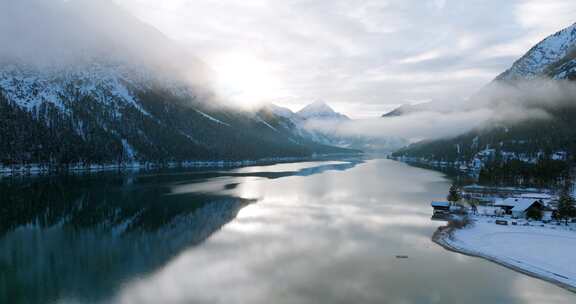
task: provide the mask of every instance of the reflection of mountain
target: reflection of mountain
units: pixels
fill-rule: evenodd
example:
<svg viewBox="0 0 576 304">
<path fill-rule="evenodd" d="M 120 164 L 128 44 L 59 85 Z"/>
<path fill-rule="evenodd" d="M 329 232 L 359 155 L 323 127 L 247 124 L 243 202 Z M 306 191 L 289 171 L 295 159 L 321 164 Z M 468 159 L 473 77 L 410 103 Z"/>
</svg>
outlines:
<svg viewBox="0 0 576 304">
<path fill-rule="evenodd" d="M 155 271 L 188 246 L 199 244 L 235 217 L 238 211 L 251 201 L 235 197 L 214 195 L 168 195 L 168 189 L 148 187 L 115 187 L 111 185 L 83 184 L 69 180 L 62 182 L 33 182 L 26 185 L 0 185 L 2 200 L 0 225 L 3 236 L 0 240 L 0 296 L 1 303 L 43 303 L 64 298 L 79 299 L 83 301 L 98 301 L 107 297 L 126 280 Z"/>
<path fill-rule="evenodd" d="M 364 162 L 365 161 L 355 158 L 337 163 L 322 164 L 316 166 L 304 167 L 299 169 L 280 171 L 263 167 L 260 171 L 254 172 L 231 171 L 219 172 L 186 172 L 154 176 L 155 181 L 156 180 L 168 181 L 176 176 L 188 182 L 193 181 L 200 182 L 219 177 L 261 177 L 270 179 L 274 179 L 291 176 L 307 176 L 315 174 L 320 174 L 329 171 L 342 171 L 350 169 Z M 220 190 L 225 190 L 228 188 L 234 188 L 238 183 L 231 183 Z M 210 192 L 207 189 L 206 192 Z"/>
<path fill-rule="evenodd" d="M 302 168 L 298 170 L 292 171 L 270 172 L 262 171 L 264 172 L 248 173 L 233 173 L 229 176 L 254 176 L 265 177 L 270 179 L 274 179 L 283 177 L 294 176 L 308 176 L 323 173 L 329 171 L 344 171 L 353 168 L 359 164 L 360 164 L 364 161 L 356 160 L 351 160 L 346 162 L 334 164 L 327 164 L 309 167 Z"/>
<path fill-rule="evenodd" d="M 273 179 L 291 176 L 307 176 L 333 170 L 340 171 L 349 169 L 360 163 L 357 159 L 344 162 L 309 165 L 304 164 L 301 168 L 285 171 L 278 171 L 273 168 L 263 167 L 255 172 L 241 172 L 241 169 L 222 172 L 193 171 L 170 174 L 129 176 L 124 178 L 107 174 L 102 177 L 81 177 L 41 178 L 21 181 L 4 179 L 0 185 L 0 303 L 43 303 L 66 299 L 82 302 L 104 302 L 124 283 L 156 271 L 188 247 L 200 244 L 227 223 L 234 219 L 240 209 L 253 201 L 234 196 L 229 192 L 244 181 L 243 177 L 258 177 Z M 194 186 L 184 191 L 175 191 L 176 188 Z M 212 183 L 220 183 L 221 188 L 214 188 Z"/>
</svg>

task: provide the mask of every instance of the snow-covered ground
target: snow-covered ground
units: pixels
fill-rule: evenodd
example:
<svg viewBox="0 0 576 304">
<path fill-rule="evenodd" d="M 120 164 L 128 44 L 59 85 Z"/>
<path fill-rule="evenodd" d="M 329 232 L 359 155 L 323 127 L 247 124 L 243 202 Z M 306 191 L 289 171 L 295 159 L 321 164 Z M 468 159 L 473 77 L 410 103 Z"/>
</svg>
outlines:
<svg viewBox="0 0 576 304">
<path fill-rule="evenodd" d="M 441 233 L 435 240 L 448 248 L 465 254 L 482 257 L 527 274 L 547 280 L 572 290 L 576 290 L 576 264 L 574 256 L 576 249 L 576 225 L 572 224 L 568 226 L 552 224 L 522 220 L 515 220 L 518 225 L 510 225 L 512 220 L 508 219 L 509 225 L 505 226 L 495 224 L 497 218 L 481 216 L 471 217 L 473 224 L 461 229 L 455 229 L 449 233 Z"/>
</svg>

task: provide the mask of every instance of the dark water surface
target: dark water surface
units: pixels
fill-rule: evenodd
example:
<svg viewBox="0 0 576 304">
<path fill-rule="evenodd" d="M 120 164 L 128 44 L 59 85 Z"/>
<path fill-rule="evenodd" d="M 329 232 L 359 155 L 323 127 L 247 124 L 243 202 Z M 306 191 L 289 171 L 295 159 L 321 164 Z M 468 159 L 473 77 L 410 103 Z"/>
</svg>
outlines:
<svg viewBox="0 0 576 304">
<path fill-rule="evenodd" d="M 200 170 L 188 172 L 144 173 L 121 176 L 108 174 L 94 176 L 0 180 L 0 303 L 357 303 L 576 303 L 576 295 L 545 282 L 525 276 L 489 262 L 445 251 L 429 239 L 441 222 L 431 221 L 430 200 L 444 198 L 450 182 L 441 174 L 388 160 L 344 160 L 271 165 L 227 170 Z"/>
</svg>

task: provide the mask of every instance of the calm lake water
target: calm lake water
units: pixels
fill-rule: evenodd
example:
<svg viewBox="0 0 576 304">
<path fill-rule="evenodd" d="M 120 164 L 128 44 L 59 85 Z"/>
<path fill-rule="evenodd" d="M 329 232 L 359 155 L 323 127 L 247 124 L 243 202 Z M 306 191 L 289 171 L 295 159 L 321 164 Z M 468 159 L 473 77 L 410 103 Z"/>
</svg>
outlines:
<svg viewBox="0 0 576 304">
<path fill-rule="evenodd" d="M 0 180 L 0 303 L 320 303 L 576 303 L 576 295 L 550 284 L 515 272 L 489 262 L 446 251 L 431 241 L 431 234 L 444 223 L 431 220 L 430 200 L 445 198 L 450 182 L 441 173 L 411 167 L 393 160 L 350 160 L 306 162 L 223 170 L 199 170 L 186 172 L 144 173 L 125 175 L 105 174 L 94 176 Z M 407 255 L 408 259 L 397 259 L 396 255 Z"/>
</svg>

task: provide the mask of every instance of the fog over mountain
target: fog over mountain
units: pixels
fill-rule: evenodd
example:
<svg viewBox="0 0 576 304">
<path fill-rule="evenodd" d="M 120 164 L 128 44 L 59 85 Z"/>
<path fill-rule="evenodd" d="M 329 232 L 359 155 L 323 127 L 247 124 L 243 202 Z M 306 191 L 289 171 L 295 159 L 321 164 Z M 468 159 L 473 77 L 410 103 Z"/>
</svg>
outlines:
<svg viewBox="0 0 576 304">
<path fill-rule="evenodd" d="M 412 106 L 402 106 L 378 119 L 369 119 L 352 123 L 332 124 L 318 121 L 314 127 L 318 129 L 336 129 L 343 134 L 370 134 L 374 136 L 388 136 L 395 135 L 413 140 L 448 138 L 474 130 L 501 124 L 510 125 L 532 120 L 555 119 L 550 113 L 555 111 L 559 108 L 576 106 L 576 86 L 573 81 L 576 71 L 575 57 L 576 37 L 576 25 L 572 25 L 542 40 L 520 58 L 508 69 L 468 98 L 429 102 Z"/>
<path fill-rule="evenodd" d="M 168 29 L 146 13 L 158 4 L 146 1 L 46 0 L 24 0 L 0 2 L 0 61 L 3 65 L 3 89 L 9 99 L 39 116 L 39 106 L 49 103 L 64 112 L 68 111 L 57 90 L 46 84 L 55 79 L 59 81 L 61 89 L 73 84 L 84 95 L 94 95 L 94 79 L 108 79 L 107 85 L 111 95 L 117 97 L 133 93 L 114 107 L 121 108 L 128 104 L 144 115 L 152 113 L 151 105 L 141 105 L 138 99 L 143 91 L 150 92 L 150 86 L 140 86 L 144 83 L 170 90 L 176 97 L 185 95 L 190 99 L 179 104 L 191 107 L 199 104 L 213 108 L 238 108 L 233 98 L 218 86 L 218 74 L 233 75 L 230 81 L 253 91 L 263 91 L 271 101 L 283 104 L 286 100 L 267 91 L 273 86 L 264 72 L 276 70 L 280 64 L 277 56 L 266 57 L 269 46 L 263 44 L 260 51 L 252 50 L 267 60 L 246 60 L 241 56 L 235 56 L 234 62 L 212 67 L 202 61 L 213 62 L 212 53 L 219 54 L 229 42 L 234 47 L 236 39 L 252 41 L 246 34 L 230 30 L 228 35 L 204 23 L 208 21 L 204 15 L 176 31 Z M 479 90 L 469 84 L 457 93 L 400 96 L 389 83 L 390 77 L 405 91 L 418 92 L 430 87 L 413 71 L 426 67 L 445 86 L 462 86 L 460 79 L 447 71 L 437 69 L 440 62 L 455 54 L 443 52 L 404 54 L 394 54 L 399 44 L 376 56 L 381 59 L 371 60 L 353 48 L 371 49 L 365 39 L 413 31 L 399 28 L 381 32 L 387 28 L 385 23 L 365 23 L 375 18 L 369 7 L 379 7 L 377 3 L 355 7 L 338 2 L 329 7 L 333 9 L 326 18 L 336 18 L 336 12 L 356 12 L 362 8 L 365 15 L 346 15 L 345 21 L 324 22 L 330 33 L 338 29 L 349 29 L 342 32 L 343 41 L 356 42 L 351 50 L 341 45 L 331 58 L 350 58 L 354 53 L 366 62 L 347 62 L 359 70 L 337 66 L 337 74 L 349 80 L 332 82 L 329 77 L 321 76 L 308 82 L 317 91 L 305 93 L 332 101 L 330 105 L 342 105 L 345 99 L 361 111 L 373 111 L 376 102 L 387 107 L 433 100 L 418 110 L 403 115 L 381 118 L 377 115 L 367 118 L 347 120 L 346 116 L 356 116 L 337 107 L 330 115 L 342 115 L 340 120 L 308 118 L 305 128 L 342 137 L 404 138 L 410 141 L 450 137 L 499 122 L 515 123 L 531 119 L 549 119 L 548 106 L 568 103 L 574 97 L 574 88 L 568 80 L 572 77 L 571 57 L 575 39 L 574 28 L 569 27 L 537 47 L 498 79 L 512 79 L 510 75 L 520 75 L 513 85 L 500 81 L 492 83 Z M 317 10 L 291 3 L 282 5 L 263 2 L 241 7 L 245 13 L 262 11 L 285 17 L 291 16 L 304 9 L 310 14 L 302 18 L 308 20 Z M 318 59 L 317 64 L 290 74 L 293 79 L 276 79 L 289 85 L 310 71 L 323 75 L 319 70 L 325 58 L 316 58 L 326 46 L 321 38 L 309 52 L 293 52 L 294 58 L 305 54 L 308 60 Z M 526 17 L 539 6 L 530 1 L 524 4 L 504 5 L 509 14 L 496 18 L 499 22 L 509 17 L 522 25 L 535 25 L 536 21 Z M 252 114 L 240 108 L 242 119 L 276 132 L 276 125 L 284 119 L 281 115 L 254 118 Z M 227 115 L 208 113 L 202 107 L 199 119 L 219 127 L 232 125 Z M 425 7 L 439 14 L 451 16 L 456 25 L 464 21 L 453 16 L 454 3 L 434 2 Z M 485 45 L 475 42 L 486 61 L 490 40 L 481 34 L 463 33 L 451 29 L 445 32 L 457 34 L 464 40 L 476 37 Z M 270 28 L 286 35 L 284 24 L 269 20 L 270 29 L 257 27 L 259 20 L 252 23 L 265 38 L 271 36 Z M 227 2 L 221 5 L 221 16 L 228 16 L 242 5 L 235 2 Z M 509 35 L 498 36 L 497 45 L 525 45 Z M 382 84 L 377 91 L 360 85 L 350 88 L 369 74 L 371 84 Z M 290 93 L 292 105 L 304 104 L 309 99 L 294 91 Z M 549 5 L 555 10 L 570 11 L 570 6 L 561 0 Z M 452 62 L 453 72 L 473 70 L 469 61 L 465 66 Z M 457 59 L 464 60 L 463 54 L 479 62 L 469 45 Z M 214 9 L 211 5 L 201 2 L 195 4 L 199 12 Z M 378 70 L 392 59 L 398 61 L 396 68 Z M 81 138 L 84 134 L 80 127 L 84 122 L 74 122 L 72 127 Z M 179 8 L 183 3 L 168 2 L 161 8 Z M 349 38 L 366 31 L 373 33 L 358 40 Z M 295 29 L 293 41 L 300 41 L 303 33 Z M 63 82 L 53 75 L 70 75 L 75 74 Z M 499 57 L 498 62 L 512 62 L 511 56 Z M 193 127 L 188 125 L 184 136 L 192 136 Z M 524 12 L 515 19 L 510 16 L 510 12 Z M 226 21 L 213 20 L 227 28 Z M 32 74 L 40 77 L 33 81 L 28 77 Z M 390 7 L 407 5 L 393 2 Z M 181 21 L 170 19 L 176 27 Z M 246 49 L 231 49 L 240 54 Z M 18 79 L 20 85 L 13 85 L 13 79 Z M 78 79 L 90 85 L 78 85 Z M 183 29 L 190 37 L 182 38 Z M 401 86 L 397 81 L 406 76 Z M 115 121 L 119 124 L 123 120 L 118 116 Z M 169 33 L 161 33 L 155 25 Z M 322 108 L 321 103 L 311 109 Z M 314 34 L 320 29 L 312 28 Z M 346 49 L 352 53 L 339 52 Z M 149 116 L 155 118 L 160 112 Z"/>
<path fill-rule="evenodd" d="M 209 85 L 210 71 L 207 65 L 172 40 L 167 38 L 155 28 L 142 22 L 112 1 L 80 0 L 67 1 L 55 0 L 24 0 L 20 1 L 1 1 L 0 6 L 0 62 L 25 64 L 30 67 L 81 67 L 95 60 L 126 64 L 143 69 L 170 79 L 189 83 L 198 87 Z"/>
<path fill-rule="evenodd" d="M 567 80 L 533 79 L 516 82 L 513 86 L 507 84 L 493 83 L 486 87 L 476 94 L 467 99 L 452 101 L 440 101 L 414 106 L 403 114 L 344 122 L 316 121 L 310 124 L 311 128 L 321 130 L 334 130 L 343 135 L 363 134 L 368 136 L 381 137 L 397 136 L 406 138 L 413 142 L 424 139 L 434 139 L 451 137 L 465 133 L 474 129 L 481 128 L 504 122 L 511 124 L 533 119 L 550 119 L 547 109 L 553 107 L 573 105 L 576 98 L 576 86 Z"/>
<path fill-rule="evenodd" d="M 272 103 L 297 111 L 313 100 L 326 100 L 335 110 L 353 118 L 363 119 L 379 116 L 403 104 L 410 104 L 433 100 L 456 100 L 466 98 L 500 74 L 532 46 L 547 36 L 573 23 L 576 12 L 576 3 L 571 0 L 513 0 L 509 1 L 487 0 L 454 1 L 426 0 L 332 0 L 243 1 L 235 0 L 189 0 L 167 1 L 141 0 L 119 0 L 117 2 L 170 37 L 192 48 L 194 52 L 214 68 L 217 79 L 227 97 L 251 104 L 259 102 Z"/>
<path fill-rule="evenodd" d="M 212 85 L 210 68 L 186 49 L 110 1 L 82 0 L 63 1 L 51 0 L 4 1 L 0 5 L 0 42 L 4 47 L 0 54 L 0 136 L 0 167 L 48 170 L 71 167 L 82 170 L 94 166 L 124 166 L 152 162 L 156 164 L 177 163 L 182 164 L 191 161 L 232 161 L 287 157 L 307 157 L 317 153 L 347 152 L 347 150 L 323 145 L 302 137 L 293 130 L 291 125 L 281 125 L 281 118 L 274 116 L 264 118 L 236 106 L 219 97 Z"/>
</svg>

